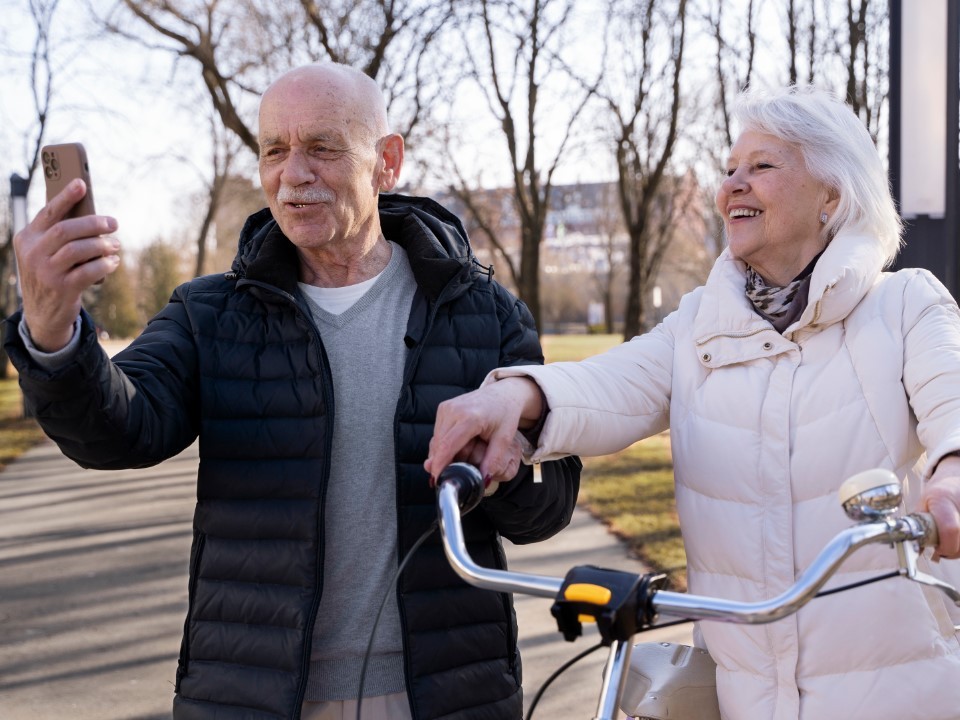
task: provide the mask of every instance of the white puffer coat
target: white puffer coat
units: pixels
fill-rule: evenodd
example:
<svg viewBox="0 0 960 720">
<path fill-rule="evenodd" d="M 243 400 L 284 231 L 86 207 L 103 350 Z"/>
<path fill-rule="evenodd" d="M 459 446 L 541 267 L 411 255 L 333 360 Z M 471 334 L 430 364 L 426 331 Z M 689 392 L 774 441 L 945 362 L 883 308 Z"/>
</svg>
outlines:
<svg viewBox="0 0 960 720">
<path fill-rule="evenodd" d="M 907 509 L 915 508 L 924 477 L 944 454 L 960 448 L 960 317 L 954 300 L 932 275 L 921 269 L 882 274 L 882 257 L 876 240 L 845 233 L 833 239 L 812 273 L 808 308 L 783 335 L 755 313 L 744 292 L 744 264 L 723 252 L 705 285 L 686 296 L 673 314 L 654 330 L 589 361 L 494 371 L 494 377 L 525 374 L 537 379 L 551 407 L 537 448 L 527 459 L 535 462 L 565 454 L 596 455 L 613 452 L 669 427 L 673 451 L 677 502 L 687 552 L 689 592 L 737 600 L 767 600 L 788 587 L 835 533 L 850 525 L 838 502 L 837 491 L 844 478 L 873 466 L 891 469 L 904 481 Z M 960 716 L 960 640 L 944 595 L 898 577 L 815 600 L 793 617 L 757 627 L 701 622 L 702 640 L 718 664 L 718 687 L 723 717 L 732 720 L 957 720 Z M 876 546 L 856 552 L 828 588 L 874 576 L 897 566 L 893 549 Z M 960 581 L 960 561 L 943 561 L 931 571 Z"/>
</svg>

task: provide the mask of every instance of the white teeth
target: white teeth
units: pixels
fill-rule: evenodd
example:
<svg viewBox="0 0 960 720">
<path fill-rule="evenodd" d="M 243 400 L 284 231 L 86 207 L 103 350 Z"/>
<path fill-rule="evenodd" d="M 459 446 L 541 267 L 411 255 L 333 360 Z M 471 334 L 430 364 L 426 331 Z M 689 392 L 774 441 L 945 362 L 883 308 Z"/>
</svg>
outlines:
<svg viewBox="0 0 960 720">
<path fill-rule="evenodd" d="M 753 209 L 743 208 L 737 208 L 729 211 L 729 218 L 746 217 L 755 217 L 762 213 L 761 211 Z"/>
<path fill-rule="evenodd" d="M 294 207 L 297 208 L 302 208 L 305 206 L 302 204 L 294 204 Z"/>
</svg>

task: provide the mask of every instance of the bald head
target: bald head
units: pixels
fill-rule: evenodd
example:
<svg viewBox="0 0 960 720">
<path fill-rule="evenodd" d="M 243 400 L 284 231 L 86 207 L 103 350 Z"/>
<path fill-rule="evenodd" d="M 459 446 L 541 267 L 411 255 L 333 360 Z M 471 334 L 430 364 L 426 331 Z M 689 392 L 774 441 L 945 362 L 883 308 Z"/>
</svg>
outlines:
<svg viewBox="0 0 960 720">
<path fill-rule="evenodd" d="M 344 124 L 345 131 L 371 144 L 390 132 L 384 97 L 376 82 L 364 73 L 350 66 L 330 62 L 299 67 L 284 73 L 268 87 L 261 99 L 260 109 L 261 145 L 263 144 L 264 113 L 270 111 L 279 102 L 288 107 L 292 105 L 321 107 Z"/>
</svg>

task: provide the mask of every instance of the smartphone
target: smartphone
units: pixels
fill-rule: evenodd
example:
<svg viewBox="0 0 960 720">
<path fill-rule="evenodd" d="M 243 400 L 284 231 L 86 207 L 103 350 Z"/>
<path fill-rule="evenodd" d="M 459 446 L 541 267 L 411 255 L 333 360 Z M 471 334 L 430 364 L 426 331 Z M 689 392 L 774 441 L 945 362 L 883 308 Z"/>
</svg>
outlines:
<svg viewBox="0 0 960 720">
<path fill-rule="evenodd" d="M 70 211 L 66 217 L 72 218 L 95 214 L 91 177 L 85 149 L 81 143 L 67 143 L 44 146 L 41 150 L 41 160 L 46 189 L 46 198 L 48 203 L 74 179 L 79 177 L 84 180 L 87 190 L 86 194 Z"/>
<path fill-rule="evenodd" d="M 86 187 L 86 195 L 72 207 L 65 217 L 73 218 L 96 214 L 94 203 L 91 177 L 86 153 L 82 143 L 66 143 L 44 146 L 41 150 L 41 160 L 46 190 L 46 199 L 48 203 L 74 179 L 78 177 L 84 180 Z M 99 285 L 103 283 L 105 278 L 101 278 L 94 284 Z"/>
</svg>

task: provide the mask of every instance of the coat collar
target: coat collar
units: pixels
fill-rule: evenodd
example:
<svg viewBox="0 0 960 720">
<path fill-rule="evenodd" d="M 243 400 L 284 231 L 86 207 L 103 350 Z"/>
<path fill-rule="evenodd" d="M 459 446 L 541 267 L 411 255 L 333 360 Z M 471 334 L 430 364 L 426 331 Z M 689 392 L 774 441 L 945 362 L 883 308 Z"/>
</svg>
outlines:
<svg viewBox="0 0 960 720">
<path fill-rule="evenodd" d="M 384 193 L 379 199 L 380 221 L 385 236 L 406 249 L 417 284 L 433 300 L 452 282 L 460 276 L 466 282 L 474 271 L 483 271 L 472 252 L 465 229 L 457 217 L 431 199 Z M 266 207 L 249 217 L 241 233 L 238 250 L 231 268 L 238 278 L 267 283 L 294 295 L 298 278 L 298 260 L 295 246 L 286 238 Z"/>
<path fill-rule="evenodd" d="M 814 325 L 828 325 L 841 321 L 847 317 L 879 279 L 885 260 L 883 251 L 877 239 L 865 233 L 854 231 L 840 232 L 827 247 L 812 274 L 808 306 L 796 324 L 796 329 Z"/>
<path fill-rule="evenodd" d="M 694 323 L 694 337 L 702 365 L 713 367 L 775 355 L 795 348 L 794 340 L 801 331 L 830 325 L 845 319 L 877 281 L 884 263 L 883 253 L 878 241 L 869 235 L 854 231 L 840 232 L 830 243 L 817 263 L 811 276 L 808 304 L 798 320 L 781 335 L 769 323 L 755 312 L 745 293 L 746 264 L 731 255 L 729 249 L 725 249 L 716 262 L 705 285 Z"/>
</svg>

